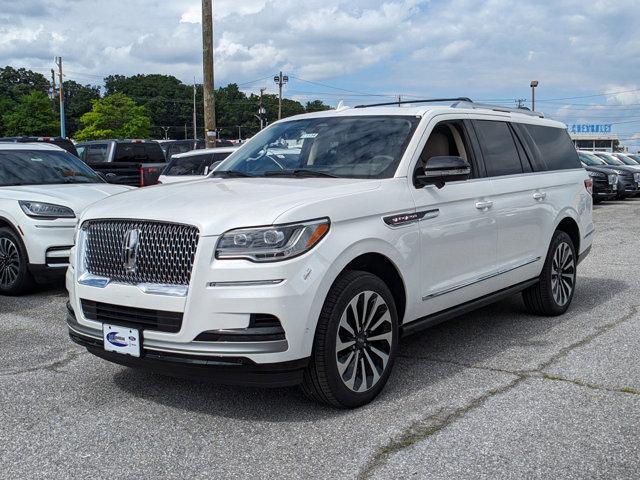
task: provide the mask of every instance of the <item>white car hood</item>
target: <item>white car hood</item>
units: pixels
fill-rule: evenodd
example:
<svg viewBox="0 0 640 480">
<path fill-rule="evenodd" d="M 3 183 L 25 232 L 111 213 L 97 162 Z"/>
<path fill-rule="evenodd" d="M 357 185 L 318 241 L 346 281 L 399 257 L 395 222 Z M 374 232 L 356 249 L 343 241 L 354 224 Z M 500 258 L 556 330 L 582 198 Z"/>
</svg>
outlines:
<svg viewBox="0 0 640 480">
<path fill-rule="evenodd" d="M 198 227 L 202 236 L 214 236 L 235 228 L 274 224 L 283 213 L 297 207 L 377 189 L 381 182 L 377 180 L 341 179 L 329 178 L 266 178 L 228 179 L 215 178 L 148 187 L 113 197 L 93 206 L 86 211 L 81 221 L 108 218 L 154 220 L 194 225 Z M 295 221 L 304 220 L 309 218 L 296 218 Z"/>
<path fill-rule="evenodd" d="M 103 183 L 98 183 L 94 184 L 70 184 L 48 185 L 20 186 L 0 187 L 0 198 L 6 199 L 43 202 L 62 205 L 73 209 L 78 216 L 91 204 L 113 195 L 129 191 L 132 187 Z"/>
</svg>

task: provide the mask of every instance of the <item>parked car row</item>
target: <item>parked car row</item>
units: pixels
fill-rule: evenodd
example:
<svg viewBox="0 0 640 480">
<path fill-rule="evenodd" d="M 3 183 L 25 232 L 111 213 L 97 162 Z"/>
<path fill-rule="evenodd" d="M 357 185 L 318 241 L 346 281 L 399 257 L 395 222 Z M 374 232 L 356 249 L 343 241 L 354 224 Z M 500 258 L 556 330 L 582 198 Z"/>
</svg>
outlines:
<svg viewBox="0 0 640 480">
<path fill-rule="evenodd" d="M 640 161 L 635 160 L 632 156 L 621 153 L 578 151 L 579 157 L 583 165 L 594 182 L 594 190 L 593 194 L 594 204 L 605 200 L 622 199 L 640 195 Z"/>
</svg>

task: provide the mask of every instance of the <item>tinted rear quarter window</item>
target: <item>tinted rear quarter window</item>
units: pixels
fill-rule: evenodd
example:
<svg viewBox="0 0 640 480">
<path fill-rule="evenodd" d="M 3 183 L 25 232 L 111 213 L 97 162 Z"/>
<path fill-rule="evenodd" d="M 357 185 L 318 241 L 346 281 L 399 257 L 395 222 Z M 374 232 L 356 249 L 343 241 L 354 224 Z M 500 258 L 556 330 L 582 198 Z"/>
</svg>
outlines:
<svg viewBox="0 0 640 480">
<path fill-rule="evenodd" d="M 173 158 L 168 165 L 163 173 L 165 175 L 173 176 L 192 175 L 205 175 L 205 168 L 210 166 L 214 161 L 212 154 L 208 153 L 209 154 L 202 154 L 179 158 Z"/>
<path fill-rule="evenodd" d="M 557 170 L 581 168 L 580 160 L 568 133 L 565 129 L 545 126 L 527 124 L 523 124 L 524 129 L 528 132 L 536 146 L 543 162 L 546 166 L 546 170 Z"/>
<path fill-rule="evenodd" d="M 499 121 L 475 120 L 474 123 L 480 142 L 486 170 L 488 176 L 502 176 L 523 173 L 523 169 L 516 145 L 508 123 Z"/>
<path fill-rule="evenodd" d="M 118 143 L 116 149 L 114 160 L 116 162 L 141 163 L 164 163 L 165 159 L 163 151 L 159 144 L 155 143 Z"/>
<path fill-rule="evenodd" d="M 85 147 L 84 160 L 88 163 L 94 163 L 105 162 L 107 154 L 108 146 L 107 144 L 90 144 Z"/>
</svg>

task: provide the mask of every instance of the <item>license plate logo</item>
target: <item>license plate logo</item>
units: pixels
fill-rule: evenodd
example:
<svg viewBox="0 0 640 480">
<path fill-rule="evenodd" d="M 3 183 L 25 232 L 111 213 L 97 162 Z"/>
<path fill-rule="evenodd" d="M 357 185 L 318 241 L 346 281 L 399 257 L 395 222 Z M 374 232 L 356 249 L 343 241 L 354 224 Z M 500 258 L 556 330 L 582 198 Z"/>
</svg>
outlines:
<svg viewBox="0 0 640 480">
<path fill-rule="evenodd" d="M 140 357 L 140 352 L 139 331 L 136 329 L 105 324 L 103 327 L 103 335 L 104 349 L 107 351 L 128 355 L 136 357 Z"/>
</svg>

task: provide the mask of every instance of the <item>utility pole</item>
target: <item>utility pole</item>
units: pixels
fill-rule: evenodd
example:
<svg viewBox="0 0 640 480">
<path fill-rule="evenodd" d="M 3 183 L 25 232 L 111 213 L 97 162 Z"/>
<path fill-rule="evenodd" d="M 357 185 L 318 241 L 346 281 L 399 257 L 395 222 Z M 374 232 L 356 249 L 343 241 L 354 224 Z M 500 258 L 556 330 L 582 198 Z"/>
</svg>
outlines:
<svg viewBox="0 0 640 480">
<path fill-rule="evenodd" d="M 197 141 L 197 117 L 196 96 L 196 82 L 195 77 L 194 75 L 193 88 L 193 136 L 194 142 Z"/>
<path fill-rule="evenodd" d="M 206 148 L 216 147 L 216 129 L 215 106 L 214 79 L 214 62 L 213 39 L 213 27 L 212 0 L 202 0 L 202 23 L 203 45 L 203 74 L 204 108 L 205 138 Z"/>
<path fill-rule="evenodd" d="M 282 95 L 283 85 L 287 83 L 288 83 L 289 79 L 288 76 L 284 76 L 282 72 L 283 71 L 280 71 L 278 76 L 275 76 L 274 79 L 275 83 L 277 83 L 279 87 L 279 102 L 278 119 L 280 120 L 282 117 Z"/>
<path fill-rule="evenodd" d="M 52 88 L 50 97 L 52 101 L 55 97 L 56 93 L 56 86 L 55 71 L 52 67 L 51 71 L 51 75 L 52 83 L 51 82 Z"/>
<path fill-rule="evenodd" d="M 63 76 L 62 57 L 56 57 L 55 61 L 58 67 L 59 75 L 59 93 L 60 115 L 60 134 L 62 138 L 66 138 L 65 117 L 64 103 L 63 82 Z"/>
<path fill-rule="evenodd" d="M 400 95 L 398 95 L 398 105 L 400 108 L 402 100 L 402 96 Z"/>
</svg>

